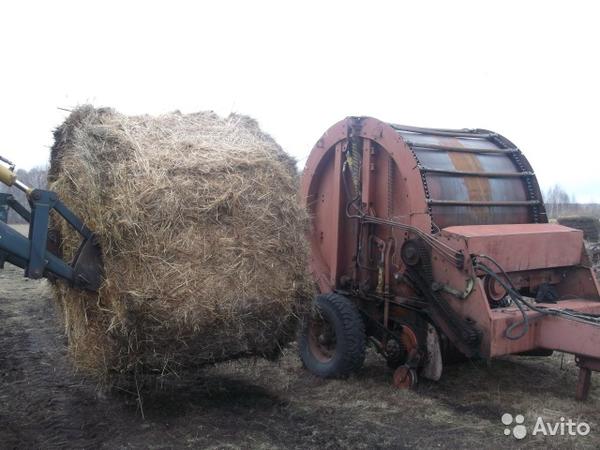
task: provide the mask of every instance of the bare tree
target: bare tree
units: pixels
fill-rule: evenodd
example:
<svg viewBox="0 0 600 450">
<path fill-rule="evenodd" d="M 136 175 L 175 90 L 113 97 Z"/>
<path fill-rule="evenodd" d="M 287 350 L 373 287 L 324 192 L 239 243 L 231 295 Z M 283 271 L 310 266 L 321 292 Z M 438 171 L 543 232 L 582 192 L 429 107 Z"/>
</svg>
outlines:
<svg viewBox="0 0 600 450">
<path fill-rule="evenodd" d="M 556 184 L 549 188 L 545 195 L 546 208 L 548 216 L 552 218 L 556 218 L 564 214 L 571 200 L 569 195 L 561 185 Z"/>
</svg>

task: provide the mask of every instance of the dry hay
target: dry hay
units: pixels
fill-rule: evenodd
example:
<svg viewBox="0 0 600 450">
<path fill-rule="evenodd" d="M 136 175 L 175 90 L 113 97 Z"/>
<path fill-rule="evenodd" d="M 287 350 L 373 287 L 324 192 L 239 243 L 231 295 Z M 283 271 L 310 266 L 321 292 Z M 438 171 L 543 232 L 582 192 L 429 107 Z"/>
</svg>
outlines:
<svg viewBox="0 0 600 450">
<path fill-rule="evenodd" d="M 156 117 L 144 116 L 128 117 L 111 110 L 83 106 L 74 111 L 56 131 L 49 175 L 50 188 L 98 234 L 104 255 L 105 279 L 98 295 L 83 293 L 59 282 L 54 292 L 62 308 L 70 349 L 78 367 L 105 380 L 107 375 L 132 372 L 164 374 L 245 355 L 273 356 L 294 337 L 296 318 L 301 315 L 313 292 L 307 271 L 307 248 L 304 237 L 308 219 L 296 200 L 298 178 L 294 161 L 250 118 L 233 114 L 223 119 L 211 112 L 185 115 L 177 112 Z M 74 253 L 79 237 L 61 221 L 52 220 L 60 233 L 65 258 Z"/>
</svg>

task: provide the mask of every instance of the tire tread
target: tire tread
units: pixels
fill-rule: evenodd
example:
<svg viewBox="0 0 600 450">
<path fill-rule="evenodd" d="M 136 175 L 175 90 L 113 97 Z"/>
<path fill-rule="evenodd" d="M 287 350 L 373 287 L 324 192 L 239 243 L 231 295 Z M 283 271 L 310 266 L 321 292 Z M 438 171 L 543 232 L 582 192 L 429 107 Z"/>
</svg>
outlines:
<svg viewBox="0 0 600 450">
<path fill-rule="evenodd" d="M 302 358 L 305 366 L 315 374 L 329 378 L 343 378 L 348 376 L 352 372 L 357 370 L 363 365 L 365 357 L 366 342 L 365 327 L 364 322 L 358 309 L 349 299 L 337 293 L 333 292 L 317 296 L 315 300 L 315 305 L 322 309 L 321 305 L 325 302 L 329 305 L 341 322 L 343 336 L 345 345 L 341 350 L 341 357 L 330 366 L 326 372 L 317 373 L 311 366 L 310 361 L 306 361 L 305 353 L 311 353 L 308 348 L 300 349 Z M 308 340 L 304 335 L 300 342 L 302 346 L 308 346 Z"/>
</svg>

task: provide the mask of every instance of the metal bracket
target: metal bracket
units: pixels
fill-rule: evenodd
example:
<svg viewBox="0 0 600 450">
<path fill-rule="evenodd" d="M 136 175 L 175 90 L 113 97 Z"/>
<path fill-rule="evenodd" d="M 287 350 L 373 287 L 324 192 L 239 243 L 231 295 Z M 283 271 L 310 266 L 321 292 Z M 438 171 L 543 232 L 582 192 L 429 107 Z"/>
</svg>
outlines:
<svg viewBox="0 0 600 450">
<path fill-rule="evenodd" d="M 26 277 L 36 279 L 46 276 L 53 276 L 66 280 L 74 286 L 86 290 L 95 291 L 99 289 L 103 275 L 102 255 L 99 244 L 95 236 L 80 219 L 59 200 L 54 192 L 36 189 L 29 191 L 28 199 L 31 209 L 31 214 L 10 195 L 7 204 L 30 224 L 28 239 L 4 223 L 0 223 L 0 268 L 5 261 L 24 269 Z M 49 217 L 52 210 L 62 217 L 67 223 L 81 235 L 82 241 L 73 261 L 69 264 L 62 260 L 62 255 L 54 250 L 48 249 L 49 238 L 48 233 Z"/>
<path fill-rule="evenodd" d="M 472 291 L 475 283 L 473 278 L 466 279 L 466 286 L 464 291 L 460 291 L 448 285 L 438 282 L 433 282 L 431 286 L 432 291 L 437 292 L 441 292 L 439 291 L 445 292 L 454 296 L 462 300 L 466 299 Z"/>
<path fill-rule="evenodd" d="M 576 389 L 576 400 L 581 401 L 585 401 L 588 397 L 591 384 L 591 371 L 600 371 L 600 360 L 593 358 L 577 356 L 575 358 L 576 363 L 580 370 L 579 371 L 578 381 Z"/>
<path fill-rule="evenodd" d="M 46 258 L 47 238 L 50 211 L 54 208 L 57 198 L 55 193 L 36 189 L 30 194 L 31 218 L 29 232 L 29 237 L 30 243 L 28 264 L 25 270 L 25 276 L 34 279 L 38 279 L 43 277 L 46 266 L 48 262 Z"/>
</svg>

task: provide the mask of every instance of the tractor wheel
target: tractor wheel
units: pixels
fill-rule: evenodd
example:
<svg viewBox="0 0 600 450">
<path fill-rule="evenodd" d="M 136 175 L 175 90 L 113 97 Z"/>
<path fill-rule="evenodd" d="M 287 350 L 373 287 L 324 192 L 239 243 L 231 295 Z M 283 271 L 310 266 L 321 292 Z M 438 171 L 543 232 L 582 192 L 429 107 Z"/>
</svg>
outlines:
<svg viewBox="0 0 600 450">
<path fill-rule="evenodd" d="M 356 306 L 346 297 L 333 293 L 319 295 L 315 298 L 313 311 L 304 322 L 299 342 L 299 350 L 304 366 L 315 375 L 325 378 L 342 378 L 348 376 L 351 372 L 360 368 L 364 362 L 366 341 L 364 322 Z"/>
</svg>

